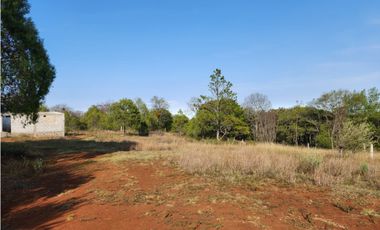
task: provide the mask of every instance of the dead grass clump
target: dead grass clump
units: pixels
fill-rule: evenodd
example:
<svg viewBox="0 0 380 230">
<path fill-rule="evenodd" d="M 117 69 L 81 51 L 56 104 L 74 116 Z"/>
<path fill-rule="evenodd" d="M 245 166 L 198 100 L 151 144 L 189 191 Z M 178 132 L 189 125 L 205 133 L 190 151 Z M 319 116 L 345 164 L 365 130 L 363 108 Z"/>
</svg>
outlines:
<svg viewBox="0 0 380 230">
<path fill-rule="evenodd" d="M 340 184 L 344 182 L 348 182 L 353 176 L 355 171 L 355 163 L 348 159 L 330 158 L 331 159 L 326 159 L 316 170 L 313 176 L 315 183 L 319 185 L 329 185 Z"/>
</svg>

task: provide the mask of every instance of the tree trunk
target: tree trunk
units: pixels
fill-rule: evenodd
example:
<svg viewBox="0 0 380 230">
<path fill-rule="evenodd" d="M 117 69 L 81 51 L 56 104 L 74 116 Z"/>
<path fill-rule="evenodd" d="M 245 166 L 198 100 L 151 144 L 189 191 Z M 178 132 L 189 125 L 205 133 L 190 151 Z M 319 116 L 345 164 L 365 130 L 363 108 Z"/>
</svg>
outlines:
<svg viewBox="0 0 380 230">
<path fill-rule="evenodd" d="M 216 136 L 216 137 L 219 142 L 220 138 L 220 131 L 221 130 L 217 129 Z"/>
</svg>

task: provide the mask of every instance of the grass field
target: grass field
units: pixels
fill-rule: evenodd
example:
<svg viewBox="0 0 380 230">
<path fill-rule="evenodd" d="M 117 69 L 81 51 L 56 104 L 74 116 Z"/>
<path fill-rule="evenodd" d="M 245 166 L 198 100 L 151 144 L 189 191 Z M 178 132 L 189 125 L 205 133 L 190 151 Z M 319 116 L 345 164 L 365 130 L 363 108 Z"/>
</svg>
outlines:
<svg viewBox="0 0 380 230">
<path fill-rule="evenodd" d="M 197 141 L 169 134 L 154 134 L 148 137 L 126 136 L 116 132 L 84 132 L 57 139 L 23 137 L 2 139 L 2 228 L 7 229 L 52 228 L 61 229 L 123 229 L 127 228 L 140 229 L 319 229 L 380 229 L 380 153 L 371 159 L 368 153 L 345 154 L 342 158 L 336 151 L 271 144 L 231 142 Z"/>
</svg>

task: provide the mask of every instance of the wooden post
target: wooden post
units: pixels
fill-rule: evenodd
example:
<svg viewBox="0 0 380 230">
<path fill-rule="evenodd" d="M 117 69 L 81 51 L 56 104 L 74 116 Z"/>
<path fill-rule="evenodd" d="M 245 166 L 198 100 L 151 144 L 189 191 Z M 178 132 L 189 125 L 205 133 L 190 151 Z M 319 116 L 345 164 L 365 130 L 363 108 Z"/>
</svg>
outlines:
<svg viewBox="0 0 380 230">
<path fill-rule="evenodd" d="M 373 145 L 371 142 L 370 147 L 370 155 L 373 160 L 374 154 Z"/>
</svg>

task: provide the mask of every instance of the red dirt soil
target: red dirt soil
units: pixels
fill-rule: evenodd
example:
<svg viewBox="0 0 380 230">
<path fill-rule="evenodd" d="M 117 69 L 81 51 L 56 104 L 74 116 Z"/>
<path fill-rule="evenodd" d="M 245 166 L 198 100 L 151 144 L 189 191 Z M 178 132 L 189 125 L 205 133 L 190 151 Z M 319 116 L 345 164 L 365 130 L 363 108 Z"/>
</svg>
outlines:
<svg viewBox="0 0 380 230">
<path fill-rule="evenodd" d="M 363 208 L 348 199 L 342 201 L 350 210 L 346 212 L 333 203 L 335 198 L 329 189 L 297 186 L 280 186 L 270 183 L 250 189 L 242 186 L 222 185 L 215 182 L 210 178 L 187 174 L 165 159 L 146 161 L 131 160 L 115 163 L 108 161 L 96 161 L 103 156 L 87 153 L 78 153 L 56 156 L 50 159 L 49 166 L 41 176 L 33 179 L 30 187 L 19 189 L 13 194 L 7 194 L 9 199 L 2 203 L 2 229 L 167 229 L 305 229 L 380 229 L 380 218 L 361 215 Z M 372 197 L 364 197 L 366 208 L 380 212 L 380 201 Z"/>
</svg>

